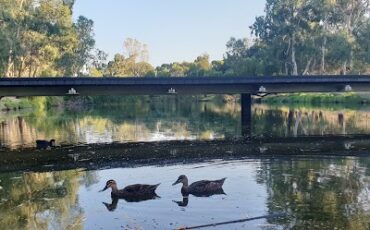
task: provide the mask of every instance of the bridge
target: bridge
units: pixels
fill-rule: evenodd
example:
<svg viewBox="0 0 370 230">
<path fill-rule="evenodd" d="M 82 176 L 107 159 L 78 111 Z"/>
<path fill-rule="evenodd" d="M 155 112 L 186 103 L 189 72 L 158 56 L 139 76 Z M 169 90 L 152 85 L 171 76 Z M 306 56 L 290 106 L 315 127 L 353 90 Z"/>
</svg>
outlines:
<svg viewBox="0 0 370 230">
<path fill-rule="evenodd" d="M 122 78 L 103 78 L 81 77 L 39 78 L 0 78 L 0 97 L 9 96 L 55 96 L 78 95 L 83 96 L 106 95 L 154 95 L 189 94 L 193 95 L 200 94 L 249 94 L 272 93 L 320 92 L 337 92 L 352 91 L 359 92 L 370 91 L 370 76 L 348 75 L 343 76 L 303 76 L 253 77 L 164 77 L 152 78 L 148 77 Z"/>
<path fill-rule="evenodd" d="M 108 95 L 175 95 L 220 94 L 241 94 L 241 111 L 242 135 L 246 137 L 251 137 L 251 95 L 261 94 L 278 93 L 317 92 L 363 92 L 370 91 L 370 76 L 360 75 L 348 75 L 334 76 L 326 75 L 324 76 L 292 76 L 258 77 L 149 77 L 111 78 L 73 77 L 47 78 L 0 78 L 0 98 L 7 96 L 81 96 Z"/>
</svg>

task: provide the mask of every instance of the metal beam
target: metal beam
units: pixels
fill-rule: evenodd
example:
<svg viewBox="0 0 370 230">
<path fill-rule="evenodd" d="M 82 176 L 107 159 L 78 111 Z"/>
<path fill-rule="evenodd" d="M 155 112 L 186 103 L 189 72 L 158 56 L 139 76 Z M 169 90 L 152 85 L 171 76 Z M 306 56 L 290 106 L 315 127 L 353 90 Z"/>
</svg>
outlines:
<svg viewBox="0 0 370 230">
<path fill-rule="evenodd" d="M 319 92 L 365 92 L 370 91 L 370 76 L 348 75 L 344 76 L 325 76 L 265 77 L 188 77 L 146 78 L 142 77 L 130 78 L 74 78 L 70 77 L 52 78 L 0 78 L 0 96 L 54 96 L 77 95 L 85 96 L 90 95 L 163 95 L 190 94 L 248 94 L 271 93 Z"/>
</svg>

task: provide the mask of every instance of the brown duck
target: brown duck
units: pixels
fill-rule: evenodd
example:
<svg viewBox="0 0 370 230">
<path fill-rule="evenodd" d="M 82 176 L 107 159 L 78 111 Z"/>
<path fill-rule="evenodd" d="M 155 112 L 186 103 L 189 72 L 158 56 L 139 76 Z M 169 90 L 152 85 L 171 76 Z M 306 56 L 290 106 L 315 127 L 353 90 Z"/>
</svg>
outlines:
<svg viewBox="0 0 370 230">
<path fill-rule="evenodd" d="M 100 192 L 107 190 L 109 188 L 111 188 L 111 196 L 114 197 L 123 198 L 129 200 L 135 201 L 137 197 L 138 201 L 142 200 L 146 200 L 144 199 L 139 199 L 141 198 L 154 197 L 158 197 L 155 192 L 156 188 L 161 184 L 152 185 L 142 184 L 136 184 L 127 186 L 123 189 L 119 189 L 117 188 L 117 184 L 115 180 L 108 180 L 105 186 Z"/>
<path fill-rule="evenodd" d="M 181 192 L 183 196 L 188 196 L 186 195 L 191 194 L 197 196 L 210 196 L 216 194 L 224 194 L 222 187 L 226 178 L 224 178 L 217 180 L 209 181 L 211 180 L 203 180 L 195 182 L 189 185 L 188 184 L 188 178 L 184 175 L 182 175 L 178 177 L 177 181 L 172 184 L 175 185 L 179 183 L 183 183 L 181 190 Z"/>
</svg>

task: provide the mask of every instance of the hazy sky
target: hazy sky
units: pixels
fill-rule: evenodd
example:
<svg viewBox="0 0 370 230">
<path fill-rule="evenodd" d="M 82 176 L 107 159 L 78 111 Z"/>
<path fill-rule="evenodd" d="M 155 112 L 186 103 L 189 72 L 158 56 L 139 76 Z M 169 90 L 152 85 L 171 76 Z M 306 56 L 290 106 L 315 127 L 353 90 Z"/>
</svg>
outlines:
<svg viewBox="0 0 370 230">
<path fill-rule="evenodd" d="M 129 37 L 135 38 L 149 46 L 149 62 L 156 66 L 165 63 L 180 61 L 192 61 L 201 54 L 208 53 L 212 60 L 221 59 L 226 49 L 226 43 L 232 36 L 237 38 L 250 37 L 249 26 L 253 24 L 256 16 L 263 15 L 265 0 L 77 0 L 74 9 L 74 18 L 83 15 L 95 22 L 95 32 L 96 46 L 109 54 L 111 59 L 115 53 L 123 53 L 123 40 Z"/>
</svg>

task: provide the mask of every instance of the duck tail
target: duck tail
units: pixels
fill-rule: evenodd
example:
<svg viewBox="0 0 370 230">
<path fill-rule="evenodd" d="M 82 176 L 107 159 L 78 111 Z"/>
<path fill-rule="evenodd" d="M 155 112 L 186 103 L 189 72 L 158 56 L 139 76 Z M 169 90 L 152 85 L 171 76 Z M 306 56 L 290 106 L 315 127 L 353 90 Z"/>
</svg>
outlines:
<svg viewBox="0 0 370 230">
<path fill-rule="evenodd" d="M 226 177 L 219 180 L 219 181 L 221 184 L 222 186 L 227 178 Z"/>
<path fill-rule="evenodd" d="M 155 192 L 155 191 L 160 184 L 160 183 L 153 185 L 150 187 L 153 192 Z"/>
</svg>

